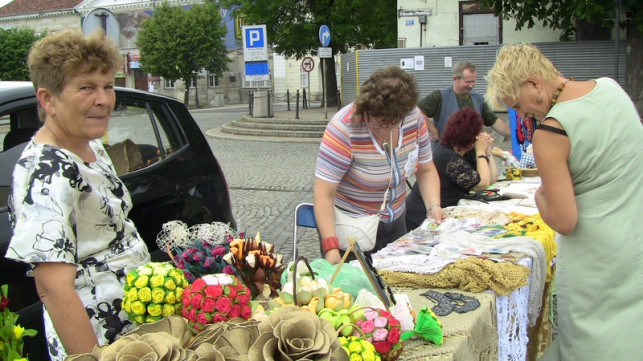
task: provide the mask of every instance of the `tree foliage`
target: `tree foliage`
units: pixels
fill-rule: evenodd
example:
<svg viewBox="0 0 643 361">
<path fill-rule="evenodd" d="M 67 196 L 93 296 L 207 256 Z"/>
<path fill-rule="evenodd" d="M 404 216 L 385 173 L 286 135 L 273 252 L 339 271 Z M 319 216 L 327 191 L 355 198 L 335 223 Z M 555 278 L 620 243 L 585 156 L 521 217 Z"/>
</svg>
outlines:
<svg viewBox="0 0 643 361">
<path fill-rule="evenodd" d="M 397 36 L 397 7 L 396 0 L 225 0 L 219 0 L 220 5 L 233 9 L 233 13 L 244 16 L 246 24 L 266 24 L 268 39 L 276 53 L 300 59 L 309 54 L 316 54 L 321 45 L 319 39 L 319 27 L 326 24 L 331 30 L 330 46 L 334 54 L 347 52 L 353 49 L 370 48 L 390 48 L 396 46 Z M 335 63 L 332 59 L 324 59 L 324 69 L 325 87 L 328 91 L 328 105 L 333 106 L 337 104 L 336 90 Z"/>
<path fill-rule="evenodd" d="M 31 47 L 34 42 L 40 39 L 44 35 L 36 35 L 34 29 L 26 28 L 14 28 L 4 29 L 0 28 L 0 80 L 30 80 L 29 71 L 27 65 L 27 58 Z"/>
<path fill-rule="evenodd" d="M 188 105 L 190 82 L 198 77 L 199 72 L 204 69 L 219 76 L 227 69 L 228 58 L 223 39 L 227 31 L 221 20 L 221 15 L 219 7 L 213 3 L 193 5 L 187 9 L 180 6 L 171 6 L 164 2 L 155 9 L 153 17 L 141 23 L 142 30 L 138 33 L 137 45 L 141 52 L 140 61 L 143 71 L 172 80 L 184 79 L 186 86 L 184 104 Z"/>
<path fill-rule="evenodd" d="M 643 31 L 643 3 L 639 0 L 596 0 L 592 1 L 580 0 L 545 0 L 541 1 L 525 0 L 483 0 L 483 5 L 495 8 L 496 14 L 501 14 L 506 19 L 511 18 L 516 19 L 518 31 L 525 25 L 529 28 L 533 27 L 538 19 L 544 26 L 563 31 L 562 38 L 571 39 L 576 27 L 576 20 L 583 20 L 590 24 L 597 24 L 609 29 L 613 26 L 617 4 L 619 2 L 623 13 L 621 26 L 631 26 L 639 31 Z"/>
</svg>

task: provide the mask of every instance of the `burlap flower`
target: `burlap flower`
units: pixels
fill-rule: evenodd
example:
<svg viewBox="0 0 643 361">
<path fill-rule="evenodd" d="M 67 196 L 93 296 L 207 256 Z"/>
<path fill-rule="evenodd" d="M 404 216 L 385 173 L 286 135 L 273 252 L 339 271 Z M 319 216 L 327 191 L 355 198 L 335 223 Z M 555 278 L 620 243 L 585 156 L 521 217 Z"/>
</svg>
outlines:
<svg viewBox="0 0 643 361">
<path fill-rule="evenodd" d="M 297 359 L 333 361 L 349 361 L 348 356 L 338 339 L 335 329 L 328 321 L 321 319 L 314 314 L 303 310 L 295 306 L 284 306 L 272 312 L 268 318 L 260 323 L 258 327 L 261 334 L 249 350 L 248 359 L 252 361 L 257 360 L 274 361 L 290 359 Z"/>
</svg>

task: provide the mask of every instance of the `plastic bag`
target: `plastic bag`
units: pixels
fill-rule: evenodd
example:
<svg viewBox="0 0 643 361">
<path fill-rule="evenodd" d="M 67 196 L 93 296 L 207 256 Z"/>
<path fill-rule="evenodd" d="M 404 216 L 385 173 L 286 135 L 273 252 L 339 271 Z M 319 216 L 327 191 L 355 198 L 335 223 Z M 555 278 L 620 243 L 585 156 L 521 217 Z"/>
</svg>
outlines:
<svg viewBox="0 0 643 361">
<path fill-rule="evenodd" d="M 365 289 L 375 294 L 375 291 L 365 273 L 361 267 L 356 267 L 348 263 L 344 263 L 334 281 L 331 287 L 339 287 L 343 291 L 351 294 L 354 300 L 361 289 Z M 316 277 L 320 277 L 330 281 L 338 266 L 339 265 L 333 265 L 324 259 L 319 258 L 310 262 L 310 265 Z M 286 283 L 288 275 L 292 270 L 292 261 L 287 268 L 282 274 L 281 279 L 282 284 Z M 297 266 L 298 273 L 304 272 L 308 272 L 307 268 Z"/>
</svg>

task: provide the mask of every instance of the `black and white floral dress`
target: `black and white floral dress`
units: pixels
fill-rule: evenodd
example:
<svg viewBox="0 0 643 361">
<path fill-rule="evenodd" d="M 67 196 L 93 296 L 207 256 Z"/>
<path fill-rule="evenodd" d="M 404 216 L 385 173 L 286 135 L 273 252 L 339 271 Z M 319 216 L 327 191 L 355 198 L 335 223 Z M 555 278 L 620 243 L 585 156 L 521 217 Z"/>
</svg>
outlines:
<svg viewBox="0 0 643 361">
<path fill-rule="evenodd" d="M 138 266 L 149 262 L 149 253 L 128 214 L 132 206 L 130 195 L 124 184 L 117 176 L 110 159 L 101 143 L 97 140 L 91 141 L 90 145 L 96 156 L 96 162 L 85 162 L 72 152 L 52 146 L 35 143 L 32 139 L 24 150 L 14 170 L 11 190 L 8 202 L 10 221 L 15 231 L 5 257 L 28 263 L 33 267 L 37 262 L 59 262 L 75 264 L 77 268 L 75 288 L 86 309 L 100 345 L 107 344 L 134 328 L 121 307 L 123 294 L 122 285 L 128 272 Z M 45 327 L 51 360 L 63 360 L 66 354 L 47 313 L 44 309 Z"/>
</svg>

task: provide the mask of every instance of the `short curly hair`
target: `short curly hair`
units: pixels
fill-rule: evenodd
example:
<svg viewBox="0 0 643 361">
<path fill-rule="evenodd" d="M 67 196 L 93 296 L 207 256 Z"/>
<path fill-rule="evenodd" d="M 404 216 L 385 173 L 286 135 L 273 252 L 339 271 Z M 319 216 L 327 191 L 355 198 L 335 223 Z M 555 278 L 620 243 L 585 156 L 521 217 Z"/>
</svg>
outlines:
<svg viewBox="0 0 643 361">
<path fill-rule="evenodd" d="M 475 143 L 476 137 L 481 131 L 484 125 L 482 117 L 475 109 L 467 107 L 460 110 L 449 117 L 446 127 L 440 141 L 444 145 L 452 148 L 454 147 L 465 148 Z"/>
<path fill-rule="evenodd" d="M 407 73 L 397 66 L 391 66 L 374 71 L 363 84 L 358 95 L 355 100 L 355 108 L 352 116 L 356 119 L 366 112 L 370 113 L 373 117 L 384 117 L 382 123 L 386 125 L 393 124 L 405 117 L 413 110 L 417 103 L 419 94 L 416 80 L 411 74 Z"/>
<path fill-rule="evenodd" d="M 508 44 L 503 46 L 498 50 L 495 63 L 491 70 L 487 74 L 486 79 L 488 83 L 485 99 L 493 109 L 505 109 L 508 104 L 504 104 L 503 98 L 508 98 L 514 100 L 518 98 L 521 85 L 531 76 L 538 78 L 544 81 L 553 81 L 562 75 L 549 59 L 536 47 L 528 43 L 519 43 L 517 44 Z"/>
<path fill-rule="evenodd" d="M 79 74 L 89 74 L 99 69 L 105 74 L 109 72 L 115 73 L 123 64 L 123 59 L 115 43 L 111 38 L 107 37 L 102 29 L 96 30 L 89 35 L 84 35 L 80 29 L 69 29 L 50 34 L 39 40 L 32 46 L 28 58 L 28 66 L 32 82 L 36 91 L 40 88 L 46 88 L 55 95 L 60 95 L 69 80 Z M 45 113 L 43 109 L 39 109 L 40 118 L 44 121 Z"/>
</svg>

